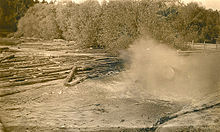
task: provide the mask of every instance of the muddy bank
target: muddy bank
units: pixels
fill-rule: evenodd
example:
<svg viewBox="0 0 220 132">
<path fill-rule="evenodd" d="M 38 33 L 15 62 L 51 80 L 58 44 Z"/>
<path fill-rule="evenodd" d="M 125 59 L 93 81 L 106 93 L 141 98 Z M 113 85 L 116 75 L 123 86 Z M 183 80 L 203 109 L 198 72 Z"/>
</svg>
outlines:
<svg viewBox="0 0 220 132">
<path fill-rule="evenodd" d="M 125 88 L 118 88 L 122 84 L 118 82 L 119 78 L 109 78 L 104 80 L 87 80 L 73 87 L 64 87 L 61 80 L 57 81 L 48 82 L 43 85 L 36 84 L 31 86 L 36 90 L 31 90 L 13 95 L 6 96 L 1 98 L 1 113 L 3 122 L 6 130 L 9 131 L 23 131 L 27 130 L 34 131 L 73 131 L 77 130 L 83 131 L 116 130 L 136 128 L 147 128 L 152 126 L 157 119 L 165 115 L 177 112 L 183 107 L 177 103 L 159 100 L 152 98 L 146 99 L 140 98 L 132 94 L 129 90 L 125 90 Z"/>
<path fill-rule="evenodd" d="M 112 76 L 96 79 L 90 79 L 72 87 L 66 87 L 62 85 L 63 80 L 52 81 L 41 84 L 35 84 L 31 87 L 35 90 L 30 90 L 12 95 L 1 97 L 0 104 L 1 102 L 1 115 L 5 130 L 10 131 L 52 131 L 50 132 L 59 131 L 112 131 L 116 132 L 121 131 L 126 131 L 130 132 L 135 131 L 139 132 L 152 131 L 179 131 L 181 130 L 186 131 L 190 130 L 192 131 L 201 130 L 205 131 L 208 130 L 212 131 L 219 130 L 219 105 L 211 106 L 217 103 L 216 97 L 212 97 L 206 102 L 202 102 L 195 106 L 194 107 L 188 103 L 184 102 L 177 102 L 165 100 L 161 100 L 151 95 L 146 96 L 147 94 L 143 97 L 142 95 L 138 96 L 134 93 L 133 86 L 122 87 L 126 85 L 121 80 L 121 76 L 119 75 L 112 77 Z M 22 86 L 26 88 L 31 86 Z"/>
</svg>

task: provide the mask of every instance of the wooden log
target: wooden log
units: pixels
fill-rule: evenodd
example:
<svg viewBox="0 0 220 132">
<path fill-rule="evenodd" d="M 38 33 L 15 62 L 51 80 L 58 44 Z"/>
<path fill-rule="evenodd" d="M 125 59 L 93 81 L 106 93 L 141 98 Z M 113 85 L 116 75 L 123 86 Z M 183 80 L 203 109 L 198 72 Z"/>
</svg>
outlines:
<svg viewBox="0 0 220 132">
<path fill-rule="evenodd" d="M 8 71 L 8 70 L 0 72 L 0 80 L 7 80 L 5 81 L 9 80 L 13 81 L 15 78 L 15 80 L 18 79 L 20 80 L 20 78 L 30 79 L 34 78 L 45 77 L 53 77 L 63 75 L 69 74 L 67 72 L 72 68 L 68 67 L 66 68 L 57 68 L 53 70 L 46 70 L 45 73 L 43 69 L 43 71 L 39 71 L 35 69 L 31 70 L 29 69 L 25 69 L 24 71 L 24 69 L 20 71 Z M 40 73 L 42 74 L 39 74 Z"/>
<path fill-rule="evenodd" d="M 93 69 L 93 67 L 91 66 L 85 66 L 87 67 L 82 67 L 77 69 L 77 71 L 89 71 Z"/>
<path fill-rule="evenodd" d="M 0 78 L 3 78 L 12 76 L 14 75 L 10 72 L 0 72 Z"/>
<path fill-rule="evenodd" d="M 96 58 L 95 61 L 101 61 L 105 60 L 106 61 L 112 59 L 117 59 L 117 57 L 107 57 L 103 56 L 103 57 Z"/>
<path fill-rule="evenodd" d="M 78 71 L 77 73 L 78 75 L 83 74 L 87 74 L 91 72 L 92 71 Z"/>
<path fill-rule="evenodd" d="M 8 51 L 10 49 L 7 47 L 0 47 L 0 53 L 2 53 L 4 51 Z"/>
<path fill-rule="evenodd" d="M 66 78 L 64 84 L 66 84 L 70 82 L 74 79 L 75 79 L 75 75 L 77 71 L 77 67 L 75 66 L 73 66 L 69 74 Z"/>
<path fill-rule="evenodd" d="M 0 63 L 1 62 L 5 60 L 15 58 L 15 55 L 9 55 L 7 56 L 3 57 L 5 58 L 0 59 Z"/>
<path fill-rule="evenodd" d="M 44 73 L 40 75 L 35 75 L 35 78 L 44 77 L 53 77 L 69 74 L 67 72 L 64 71 L 62 72 L 49 73 L 45 74 Z"/>
<path fill-rule="evenodd" d="M 20 86 L 25 85 L 29 85 L 33 84 L 46 82 L 60 79 L 64 79 L 66 76 L 65 75 L 63 76 L 52 77 L 46 78 L 33 79 L 29 80 L 20 82 L 15 82 L 11 83 L 13 82 L 1 84 L 0 87 L 1 88 L 9 87 Z"/>
<path fill-rule="evenodd" d="M 65 81 L 64 85 L 67 86 L 73 86 L 80 83 L 81 82 L 87 79 L 89 77 L 87 76 L 83 76 L 85 77 L 80 77 L 75 79 L 71 82 L 66 83 Z"/>
<path fill-rule="evenodd" d="M 14 75 L 10 77 L 7 77 L 7 79 L 20 79 L 26 77 L 24 76 Z"/>
<path fill-rule="evenodd" d="M 18 66 L 13 68 L 27 68 L 38 67 L 52 65 L 56 63 L 50 62 L 49 63 L 37 64 L 32 65 Z"/>
<path fill-rule="evenodd" d="M 3 63 L 20 63 L 28 60 L 22 59 L 14 59 L 12 60 L 8 60 Z M 30 61 L 30 60 L 29 59 L 29 61 Z"/>
<path fill-rule="evenodd" d="M 58 68 L 51 70 L 43 70 L 43 74 L 46 74 L 58 72 L 67 71 L 73 69 L 70 67 L 67 67 L 63 68 Z"/>
<path fill-rule="evenodd" d="M 24 74 L 20 75 L 16 75 L 9 77 L 5 78 L 5 80 L 9 80 L 11 82 L 23 81 L 31 79 L 46 78 L 56 78 L 60 76 L 67 76 L 65 75 L 69 74 L 64 71 L 60 72 L 59 72 L 44 74 L 44 73 L 39 75 L 34 73 Z"/>
<path fill-rule="evenodd" d="M 11 65 L 9 64 L 13 65 L 11 64 L 16 65 L 14 64 L 19 65 L 26 65 L 35 64 L 39 64 L 50 61 L 48 60 L 43 60 L 45 61 L 41 60 L 28 60 L 22 59 L 24 60 L 19 59 L 21 60 L 15 59 L 10 60 L 4 61 L 4 65 Z"/>
</svg>

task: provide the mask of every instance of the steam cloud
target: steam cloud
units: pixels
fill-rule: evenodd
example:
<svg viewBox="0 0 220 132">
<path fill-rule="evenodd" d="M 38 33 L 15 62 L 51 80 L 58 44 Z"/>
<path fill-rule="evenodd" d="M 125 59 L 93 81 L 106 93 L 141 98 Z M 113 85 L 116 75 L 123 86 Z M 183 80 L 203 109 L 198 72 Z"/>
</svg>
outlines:
<svg viewBox="0 0 220 132">
<path fill-rule="evenodd" d="M 198 98 L 205 96 L 211 93 L 219 91 L 218 85 L 219 81 L 220 71 L 220 55 L 212 53 L 213 54 L 196 54 L 188 56 L 182 56 L 178 55 L 176 50 L 159 43 L 153 40 L 138 40 L 129 48 L 127 52 L 122 53 L 122 57 L 126 60 L 129 65 L 129 70 L 126 76 L 129 82 L 135 84 L 141 92 L 144 92 L 154 96 L 165 97 L 171 97 L 174 99 L 181 99 L 185 98 L 189 99 Z"/>
</svg>

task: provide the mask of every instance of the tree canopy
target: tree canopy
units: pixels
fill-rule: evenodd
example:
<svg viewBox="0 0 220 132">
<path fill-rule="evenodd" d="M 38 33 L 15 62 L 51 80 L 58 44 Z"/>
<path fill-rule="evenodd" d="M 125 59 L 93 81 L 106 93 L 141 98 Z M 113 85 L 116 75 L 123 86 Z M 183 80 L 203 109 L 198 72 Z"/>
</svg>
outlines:
<svg viewBox="0 0 220 132">
<path fill-rule="evenodd" d="M 29 9 L 25 16 L 20 19 L 18 26 L 17 36 L 32 37 L 38 37 L 46 39 L 62 38 L 66 40 L 73 40 L 85 46 L 100 47 L 105 48 L 110 50 L 115 49 L 119 50 L 120 49 L 126 48 L 137 39 L 147 35 L 161 42 L 168 44 L 173 47 L 183 49 L 188 48 L 182 43 L 194 40 L 196 42 L 205 42 L 203 41 L 214 43 L 220 32 L 220 16 L 219 11 L 209 10 L 206 9 L 193 2 L 186 5 L 176 0 L 137 0 L 139 1 L 131 0 L 122 0 L 118 1 L 112 0 L 105 2 L 100 5 L 97 1 L 89 0 L 81 4 L 72 3 L 53 5 L 55 4 L 39 3 Z M 18 18 L 25 13 L 19 13 Z M 17 15 L 9 15 L 12 18 Z"/>
<path fill-rule="evenodd" d="M 18 20 L 22 17 L 23 17 L 25 13 L 28 9 L 29 7 L 33 6 L 34 2 L 33 0 L 0 0 L 0 29 L 2 29 L 10 31 L 16 31 L 17 27 Z"/>
</svg>

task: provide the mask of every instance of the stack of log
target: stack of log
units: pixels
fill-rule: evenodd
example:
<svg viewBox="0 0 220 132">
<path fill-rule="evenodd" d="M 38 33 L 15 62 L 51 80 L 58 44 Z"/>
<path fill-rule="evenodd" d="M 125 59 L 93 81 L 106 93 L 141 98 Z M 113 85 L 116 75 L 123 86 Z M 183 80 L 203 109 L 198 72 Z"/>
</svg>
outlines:
<svg viewBox="0 0 220 132">
<path fill-rule="evenodd" d="M 58 42 L 54 43 L 48 42 L 23 42 L 23 39 L 20 43 L 9 45 L 4 45 L 0 46 L 0 97 L 10 95 L 28 90 L 35 89 L 35 86 L 23 87 L 24 85 L 28 85 L 39 84 L 42 86 L 51 83 L 41 84 L 42 83 L 55 80 L 60 80 L 64 79 L 64 86 L 72 86 L 77 84 L 89 78 L 101 77 L 110 73 L 114 73 L 115 71 L 119 71 L 123 68 L 122 61 L 116 57 L 109 56 L 105 53 L 98 52 L 92 53 L 86 50 L 76 50 L 76 47 L 68 46 L 64 43 Z"/>
<path fill-rule="evenodd" d="M 101 77 L 105 75 L 119 71 L 124 68 L 121 60 L 116 57 L 110 56 L 104 53 L 98 53 L 76 52 L 74 47 L 69 47 L 64 44 L 38 43 L 25 43 L 20 45 L 4 46 L 0 47 L 0 97 L 9 95 L 17 93 L 35 88 L 36 87 L 20 87 L 20 86 L 37 84 L 55 80 L 59 80 L 64 79 L 64 86 L 73 86 L 89 78 Z M 52 51 L 58 50 L 59 54 L 52 55 L 48 56 L 48 54 L 45 55 L 40 53 L 45 53 Z M 19 50 L 19 52 L 16 51 Z"/>
<path fill-rule="evenodd" d="M 65 79 L 65 85 L 74 85 L 88 78 L 92 78 L 108 74 L 110 71 L 114 71 L 119 70 L 122 68 L 121 60 L 117 59 L 117 57 L 109 57 L 105 56 L 93 57 L 86 57 L 90 59 L 86 59 L 82 57 L 77 57 L 77 63 L 73 62 L 59 63 L 54 62 L 57 58 L 50 59 L 50 57 L 40 56 L 34 57 L 9 55 L 2 58 L 0 62 L 0 79 L 1 87 L 11 87 L 23 85 L 27 85 L 55 80 L 61 79 Z M 62 60 L 65 60 L 65 55 Z M 73 67 L 72 65 L 77 65 Z"/>
<path fill-rule="evenodd" d="M 113 72 L 122 70 L 123 68 L 122 60 L 117 59 L 117 57 L 101 57 L 103 58 L 93 59 L 94 60 L 90 61 L 89 60 L 90 64 L 83 63 L 84 65 L 83 67 L 82 64 L 77 67 L 78 66 L 73 66 L 71 70 L 65 80 L 64 83 L 65 86 L 73 86 L 89 78 L 93 78 L 102 76 L 108 74 L 109 72 L 113 73 Z"/>
</svg>

